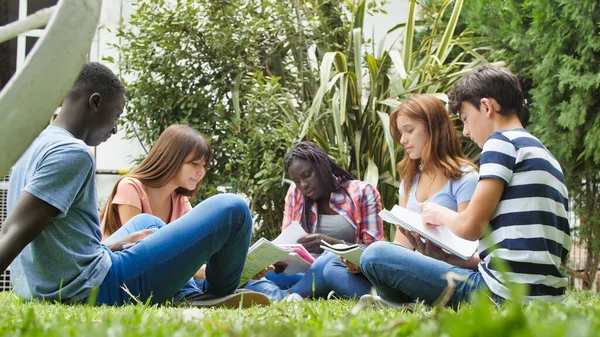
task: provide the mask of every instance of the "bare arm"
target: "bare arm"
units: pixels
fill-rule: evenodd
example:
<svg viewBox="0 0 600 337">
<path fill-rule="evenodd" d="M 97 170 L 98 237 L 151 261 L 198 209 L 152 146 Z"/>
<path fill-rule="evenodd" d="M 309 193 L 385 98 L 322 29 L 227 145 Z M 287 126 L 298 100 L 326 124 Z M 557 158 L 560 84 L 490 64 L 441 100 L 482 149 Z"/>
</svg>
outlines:
<svg viewBox="0 0 600 337">
<path fill-rule="evenodd" d="M 470 259 L 466 261 L 452 254 L 447 253 L 437 246 L 432 243 L 428 240 L 422 241 L 418 233 L 410 233 L 399 226 L 398 231 L 403 233 L 403 235 L 417 251 L 425 255 L 448 263 L 459 267 L 476 270 L 479 263 L 481 261 L 477 253 L 473 254 Z M 468 207 L 469 201 L 458 204 L 458 212 L 463 211 Z"/>
<path fill-rule="evenodd" d="M 447 257 L 445 261 L 450 264 L 460 267 L 473 270 L 477 270 L 477 266 L 481 261 L 477 252 L 471 256 L 469 260 L 466 261 L 454 255 L 447 255 Z"/>
<path fill-rule="evenodd" d="M 445 261 L 450 264 L 464 268 L 476 270 L 478 265 L 481 261 L 477 252 L 475 252 L 470 259 L 466 261 L 456 256 L 451 254 L 447 254 Z M 461 213 L 467 209 L 470 202 L 466 201 L 467 202 L 460 203 L 457 208 L 458 212 Z"/>
<path fill-rule="evenodd" d="M 472 198 L 469 204 L 465 210 L 458 213 L 446 208 L 433 203 L 429 203 L 421 204 L 421 212 L 424 222 L 435 225 L 443 224 L 449 227 L 458 236 L 468 240 L 477 240 L 481 238 L 485 231 L 498 205 L 505 188 L 504 181 L 492 178 L 484 178 L 479 181 Z"/>
<path fill-rule="evenodd" d="M 410 242 L 410 241 L 400 230 L 396 229 L 395 234 L 394 243 L 401 245 L 411 250 L 415 248 Z M 404 198 L 401 194 L 399 197 L 399 206 L 406 208 L 407 202 L 406 198 Z"/>
<path fill-rule="evenodd" d="M 124 224 L 132 218 L 137 215 L 142 213 L 140 209 L 131 205 L 117 204 L 117 208 L 121 224 Z"/>
<path fill-rule="evenodd" d="M 60 211 L 51 205 L 27 192 L 23 192 L 20 196 L 11 212 L 5 220 L 0 231 L 0 271 L 4 271 L 23 249 L 41 233 L 51 221 Z"/>
</svg>

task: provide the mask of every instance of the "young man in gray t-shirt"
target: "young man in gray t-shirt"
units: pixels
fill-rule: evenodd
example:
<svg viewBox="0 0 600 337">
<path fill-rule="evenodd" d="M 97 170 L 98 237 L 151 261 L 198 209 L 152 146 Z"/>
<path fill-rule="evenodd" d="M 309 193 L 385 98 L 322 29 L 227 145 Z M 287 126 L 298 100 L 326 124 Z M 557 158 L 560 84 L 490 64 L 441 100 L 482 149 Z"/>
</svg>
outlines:
<svg viewBox="0 0 600 337">
<path fill-rule="evenodd" d="M 235 307 L 269 303 L 268 298 L 261 294 L 248 292 L 236 293 L 249 245 L 252 225 L 251 216 L 246 203 L 239 197 L 232 195 L 219 195 L 208 199 L 194 208 L 183 217 L 166 226 L 159 218 L 146 214 L 138 215 L 125 224 L 115 239 L 109 238 L 108 243 L 102 244 L 98 218 L 94 160 L 88 146 L 97 146 L 116 133 L 116 123 L 125 106 L 124 87 L 115 75 L 106 67 L 98 63 L 88 63 L 84 67 L 67 97 L 56 120 L 42 132 L 17 162 L 10 180 L 7 217 L 0 232 L 0 271 L 4 271 L 11 262 L 11 275 L 15 293 L 27 299 L 72 302 L 85 302 L 94 287 L 98 290 L 96 303 L 115 305 L 129 303 L 131 293 L 144 301 L 150 298 L 152 303 L 161 303 L 173 297 L 193 299 L 199 305 L 227 305 Z M 205 289 L 200 289 L 190 279 L 203 263 L 208 263 Z"/>
</svg>

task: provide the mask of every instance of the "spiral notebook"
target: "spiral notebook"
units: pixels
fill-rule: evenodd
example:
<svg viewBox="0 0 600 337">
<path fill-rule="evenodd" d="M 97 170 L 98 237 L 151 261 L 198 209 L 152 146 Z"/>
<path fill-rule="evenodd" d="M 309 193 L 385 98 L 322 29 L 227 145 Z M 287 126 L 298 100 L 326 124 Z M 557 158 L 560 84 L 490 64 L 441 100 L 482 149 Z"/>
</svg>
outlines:
<svg viewBox="0 0 600 337">
<path fill-rule="evenodd" d="M 446 226 L 430 227 L 423 226 L 421 215 L 397 205 L 395 205 L 391 211 L 384 209 L 378 214 L 383 220 L 396 226 L 400 226 L 409 231 L 418 233 L 422 237 L 429 240 L 439 247 L 459 257 L 464 260 L 468 260 L 476 250 L 478 245 L 478 241 L 472 241 L 463 239 L 457 236 Z"/>
</svg>

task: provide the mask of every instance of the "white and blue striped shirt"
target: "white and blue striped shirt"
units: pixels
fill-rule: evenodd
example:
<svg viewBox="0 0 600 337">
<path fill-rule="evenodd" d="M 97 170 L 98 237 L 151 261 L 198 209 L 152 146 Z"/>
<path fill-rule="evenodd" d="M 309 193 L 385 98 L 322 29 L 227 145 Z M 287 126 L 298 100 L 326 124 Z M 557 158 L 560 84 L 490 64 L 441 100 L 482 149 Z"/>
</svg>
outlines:
<svg viewBox="0 0 600 337">
<path fill-rule="evenodd" d="M 514 129 L 494 132 L 485 142 L 480 161 L 480 179 L 495 178 L 505 182 L 505 189 L 490 222 L 490 233 L 481 240 L 478 249 L 482 261 L 478 267 L 487 285 L 493 293 L 510 300 L 510 292 L 506 286 L 507 282 L 526 284 L 528 288 L 527 299 L 538 299 L 553 300 L 562 298 L 568 283 L 567 279 L 559 270 L 560 263 L 568 254 L 571 244 L 568 216 L 568 197 L 563 174 L 559 163 L 540 141 L 524 129 Z M 503 260 L 511 271 L 502 275 L 497 268 L 498 260 Z"/>
</svg>

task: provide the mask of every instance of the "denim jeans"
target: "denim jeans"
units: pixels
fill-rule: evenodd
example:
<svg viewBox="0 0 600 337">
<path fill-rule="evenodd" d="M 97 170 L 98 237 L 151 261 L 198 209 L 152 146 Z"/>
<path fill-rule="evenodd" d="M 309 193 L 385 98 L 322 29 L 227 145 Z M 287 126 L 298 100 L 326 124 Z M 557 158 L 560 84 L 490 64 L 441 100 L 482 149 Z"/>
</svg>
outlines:
<svg viewBox="0 0 600 337">
<path fill-rule="evenodd" d="M 323 277 L 323 270 L 328 263 L 337 259 L 337 255 L 327 251 L 316 259 L 299 281 L 287 290 L 282 289 L 272 281 L 265 278 L 258 280 L 252 280 L 247 283 L 244 288 L 263 293 L 272 300 L 281 300 L 291 293 L 297 293 L 303 297 L 314 297 L 316 298 L 326 296 L 331 289 L 327 286 Z"/>
<path fill-rule="evenodd" d="M 264 278 L 271 281 L 281 289 L 284 290 L 288 290 L 292 286 L 298 282 L 304 275 L 304 273 L 298 273 L 290 275 L 287 275 L 283 273 L 276 274 L 272 271 L 268 271 Z M 201 278 L 195 278 L 194 281 L 199 288 L 204 291 L 205 287 L 205 279 Z M 246 288 L 246 284 L 245 284 L 240 288 Z M 254 281 L 251 282 L 255 283 Z"/>
<path fill-rule="evenodd" d="M 130 293 L 144 302 L 151 297 L 151 303 L 162 303 L 171 298 L 199 294 L 203 293 L 191 279 L 194 274 L 203 264 L 207 262 L 205 288 L 206 292 L 219 296 L 234 292 L 240 280 L 250 241 L 252 226 L 251 214 L 244 200 L 232 194 L 222 194 L 210 198 L 198 205 L 182 217 L 167 225 L 157 217 L 147 214 L 141 214 L 133 218 L 110 237 L 106 241 L 118 239 L 140 230 L 158 228 L 156 232 L 139 241 L 129 248 L 118 252 L 109 252 L 113 265 L 99 289 L 97 304 L 119 305 L 130 302 L 132 298 L 121 288 L 125 285 Z"/>
<path fill-rule="evenodd" d="M 331 261 L 324 267 L 323 274 L 324 279 L 329 289 L 334 290 L 337 295 L 346 298 L 358 298 L 363 295 L 370 293 L 372 286 L 371 284 L 362 273 L 356 274 L 351 274 L 345 264 L 336 259 L 336 260 Z"/>
<path fill-rule="evenodd" d="M 288 275 L 284 273 L 275 274 L 273 271 L 269 271 L 265 276 L 265 278 L 275 283 L 279 288 L 287 290 L 288 289 L 300 281 L 304 275 L 304 273 L 299 273 Z"/>
<path fill-rule="evenodd" d="M 447 272 L 453 272 L 467 277 L 467 281 L 456 281 L 454 292 L 447 304 L 454 307 L 461 302 L 467 301 L 470 293 L 476 291 L 487 291 L 487 287 L 480 272 L 455 266 L 408 249 L 400 245 L 388 242 L 377 242 L 370 245 L 363 253 L 361 257 L 361 268 L 366 277 L 374 286 L 382 298 L 397 303 L 404 303 L 419 299 L 431 305 L 439 298 L 448 284 L 444 276 Z M 500 297 L 492 294 L 492 299 L 497 302 L 505 301 Z"/>
</svg>

